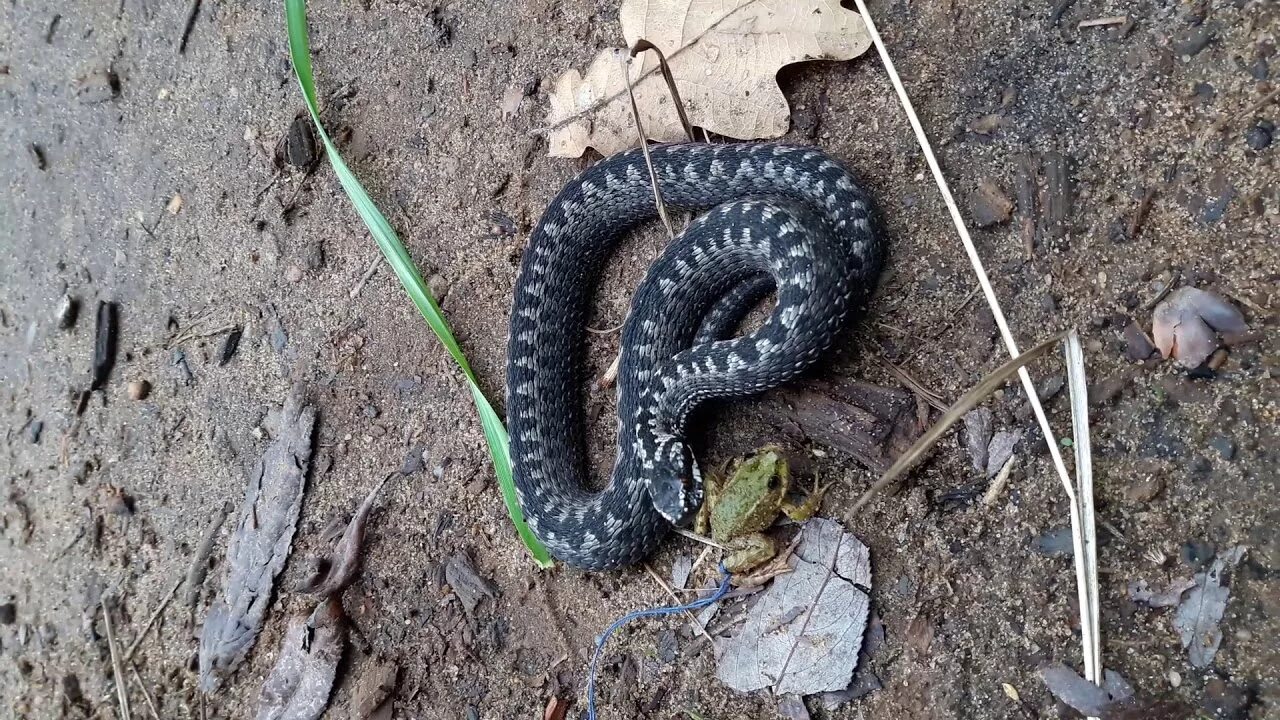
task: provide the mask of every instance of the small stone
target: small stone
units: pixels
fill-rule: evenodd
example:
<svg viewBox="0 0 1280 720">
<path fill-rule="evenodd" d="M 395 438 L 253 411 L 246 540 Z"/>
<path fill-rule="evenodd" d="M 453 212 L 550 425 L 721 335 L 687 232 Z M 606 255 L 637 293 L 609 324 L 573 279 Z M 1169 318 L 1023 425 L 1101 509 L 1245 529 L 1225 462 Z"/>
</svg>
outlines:
<svg viewBox="0 0 1280 720">
<path fill-rule="evenodd" d="M 980 227 L 986 227 L 1009 221 L 1014 206 L 1013 202 L 995 182 L 985 178 L 979 184 L 977 189 L 970 197 L 970 203 L 971 211 L 975 224 Z"/>
<path fill-rule="evenodd" d="M 33 420 L 27 428 L 27 435 L 28 439 L 31 444 L 38 444 L 42 434 L 44 423 L 40 420 Z"/>
<path fill-rule="evenodd" d="M 127 388 L 127 393 L 129 398 L 136 401 L 143 400 L 149 395 L 151 388 L 151 384 L 145 380 L 135 380 L 128 383 Z"/>
<path fill-rule="evenodd" d="M 66 330 L 70 329 L 74 326 L 78 316 L 79 304 L 77 300 L 69 295 L 64 294 L 60 302 L 57 314 L 57 325 L 59 329 Z"/>
<path fill-rule="evenodd" d="M 423 454 L 425 450 L 425 446 L 420 444 L 411 448 L 404 458 L 400 472 L 406 476 L 412 475 L 422 470 L 424 466 L 424 461 Z"/>
<path fill-rule="evenodd" d="M 1171 687 L 1176 688 L 1180 686 L 1182 681 L 1181 675 L 1175 670 L 1169 670 L 1167 676 Z"/>
<path fill-rule="evenodd" d="M 303 272 L 301 268 L 297 266 L 291 266 L 286 270 L 285 277 L 289 282 L 296 283 L 300 281 L 303 276 Z"/>
<path fill-rule="evenodd" d="M 0 603 L 0 625 L 12 625 L 16 620 L 16 605 L 12 602 Z"/>
<path fill-rule="evenodd" d="M 1157 475 L 1139 480 L 1127 486 L 1124 491 L 1125 499 L 1132 504 L 1139 504 L 1148 502 L 1154 499 L 1163 489 L 1163 482 Z"/>
<path fill-rule="evenodd" d="M 47 160 L 43 148 L 39 145 L 35 143 L 28 143 L 27 147 L 28 157 L 37 170 L 43 171 L 47 169 Z"/>
<path fill-rule="evenodd" d="M 1260 151 L 1268 147 L 1273 142 L 1273 135 L 1275 128 L 1274 124 L 1267 121 L 1261 121 L 1246 132 L 1245 137 L 1246 144 L 1253 150 Z"/>
<path fill-rule="evenodd" d="M 678 655 L 678 639 L 674 630 L 667 629 L 658 634 L 657 645 L 657 655 L 659 662 L 665 665 L 669 665 L 675 661 Z"/>
<path fill-rule="evenodd" d="M 437 273 L 431 275 L 427 280 L 428 288 L 438 303 L 443 302 L 450 289 L 448 281 L 441 275 Z"/>
<path fill-rule="evenodd" d="M 1216 450 L 1223 459 L 1229 461 L 1233 460 L 1236 454 L 1237 447 L 1235 442 L 1230 436 L 1220 435 L 1209 440 L 1209 446 Z"/>
<path fill-rule="evenodd" d="M 323 241 L 318 239 L 311 242 L 304 248 L 303 255 L 303 261 L 305 266 L 308 271 L 315 272 L 324 267 L 326 261 Z"/>
<path fill-rule="evenodd" d="M 1131 321 L 1122 329 L 1122 336 L 1126 344 L 1126 359 L 1132 362 L 1143 362 L 1149 359 L 1157 353 L 1157 349 L 1147 335 L 1135 321 Z"/>
<path fill-rule="evenodd" d="M 1179 556 L 1182 562 L 1194 570 L 1202 569 L 1216 555 L 1216 550 L 1213 545 L 1201 540 L 1189 540 L 1182 545 L 1179 552 Z"/>
<path fill-rule="evenodd" d="M 1215 28 L 1210 25 L 1203 25 L 1189 29 L 1181 34 L 1170 43 L 1175 55 L 1187 60 L 1196 55 L 1215 39 Z"/>
</svg>

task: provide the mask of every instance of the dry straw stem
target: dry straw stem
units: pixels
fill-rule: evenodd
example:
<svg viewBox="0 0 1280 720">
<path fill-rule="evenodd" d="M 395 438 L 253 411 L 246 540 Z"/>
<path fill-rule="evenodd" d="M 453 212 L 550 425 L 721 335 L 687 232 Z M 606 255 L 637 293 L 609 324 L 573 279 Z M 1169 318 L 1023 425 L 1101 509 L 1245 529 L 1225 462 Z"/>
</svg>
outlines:
<svg viewBox="0 0 1280 720">
<path fill-rule="evenodd" d="M 1008 361 L 987 376 L 958 400 L 905 452 L 893 464 L 857 501 L 846 513 L 845 520 L 850 523 L 854 516 L 877 494 L 902 476 L 923 458 L 937 441 L 970 410 L 977 406 L 1002 385 L 1016 372 L 1023 371 L 1025 365 L 1050 352 L 1068 333 L 1062 332 L 1041 343 L 1029 351 Z"/>
<path fill-rule="evenodd" d="M 102 610 L 104 619 L 104 629 L 107 637 L 110 656 L 122 720 L 131 720 L 132 716 L 122 666 L 118 644 L 117 644 L 109 610 L 105 597 L 100 599 L 100 606 Z"/>
<path fill-rule="evenodd" d="M 1071 505 L 1078 588 L 1081 597 L 1082 633 L 1086 678 L 1096 682 L 1102 675 L 1098 637 L 1096 601 L 1090 608 L 1089 597 L 1096 597 L 1096 581 L 1090 587 L 1088 567 L 1091 559 L 1096 578 L 1096 549 L 1087 544 L 1083 525 L 1085 517 L 1091 533 L 1093 515 L 1091 475 L 1082 486 L 1085 492 L 1078 493 L 1065 464 L 1029 373 L 1025 367 L 1018 367 L 1017 371 Z M 983 291 L 1010 356 L 1018 361 L 1020 353 L 982 263 L 927 137 L 864 0 L 854 0 L 916 136 Z M 1078 341 L 1073 332 L 1068 342 L 1069 371 L 1078 374 L 1079 398 L 1073 398 L 1073 409 L 1084 404 L 1084 374 L 1082 353 L 1077 359 Z M 1088 466 L 1087 415 L 1076 413 L 1073 419 L 1077 437 L 1077 462 L 1081 457 Z M 1086 446 L 1082 449 L 1078 447 L 1081 435 Z"/>
</svg>

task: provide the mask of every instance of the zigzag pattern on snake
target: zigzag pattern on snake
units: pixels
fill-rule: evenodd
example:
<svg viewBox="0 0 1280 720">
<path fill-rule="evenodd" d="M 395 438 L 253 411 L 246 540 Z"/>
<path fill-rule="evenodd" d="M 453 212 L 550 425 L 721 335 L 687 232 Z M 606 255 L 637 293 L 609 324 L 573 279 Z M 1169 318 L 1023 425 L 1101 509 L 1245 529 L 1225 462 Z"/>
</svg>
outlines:
<svg viewBox="0 0 1280 720">
<path fill-rule="evenodd" d="M 875 284 L 883 261 L 884 243 L 877 212 L 843 164 L 817 149 L 774 144 L 683 144 L 653 146 L 651 156 L 663 199 L 669 207 L 707 211 L 667 246 L 636 292 L 622 332 L 617 394 L 617 454 L 609 481 L 601 491 L 589 490 L 582 403 L 583 354 L 589 306 L 603 262 L 626 231 L 657 214 L 648 168 L 639 149 L 612 156 L 583 172 L 562 189 L 536 226 L 522 259 L 510 319 L 507 378 L 510 449 L 518 498 L 532 530 L 556 558 L 592 571 L 621 567 L 646 558 L 673 525 L 688 522 L 702 501 L 701 474 L 684 437 L 690 414 L 702 401 L 752 396 L 791 380 L 812 367 L 833 344 Z M 772 290 L 777 302 L 762 328 L 738 337 L 730 336 L 746 313 Z"/>
</svg>

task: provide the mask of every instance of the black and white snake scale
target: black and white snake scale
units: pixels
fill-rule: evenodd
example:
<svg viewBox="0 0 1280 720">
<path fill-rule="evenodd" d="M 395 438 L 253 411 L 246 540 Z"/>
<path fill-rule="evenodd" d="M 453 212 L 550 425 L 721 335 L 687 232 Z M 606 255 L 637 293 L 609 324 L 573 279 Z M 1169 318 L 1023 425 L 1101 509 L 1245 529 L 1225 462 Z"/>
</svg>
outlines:
<svg viewBox="0 0 1280 720">
<path fill-rule="evenodd" d="M 879 276 L 885 248 L 876 211 L 844 165 L 818 149 L 775 144 L 686 144 L 657 145 L 650 150 L 664 202 L 670 207 L 706 211 L 669 244 L 636 291 L 622 333 L 618 386 L 617 454 L 611 475 L 602 491 L 589 489 L 582 402 L 583 355 L 589 307 L 604 261 L 626 231 L 657 214 L 648 168 L 639 149 L 607 158 L 574 178 L 553 200 L 533 232 L 522 259 L 510 319 L 507 379 L 510 450 L 519 501 L 534 533 L 559 560 L 584 569 L 601 570 L 633 564 L 651 553 L 673 524 L 686 523 L 702 502 L 701 475 L 684 437 L 690 412 L 705 400 L 749 397 L 791 380 L 814 365 L 848 325 Z M 738 337 L 730 336 L 747 311 L 772 290 L 777 294 L 776 307 L 760 329 Z"/>
</svg>

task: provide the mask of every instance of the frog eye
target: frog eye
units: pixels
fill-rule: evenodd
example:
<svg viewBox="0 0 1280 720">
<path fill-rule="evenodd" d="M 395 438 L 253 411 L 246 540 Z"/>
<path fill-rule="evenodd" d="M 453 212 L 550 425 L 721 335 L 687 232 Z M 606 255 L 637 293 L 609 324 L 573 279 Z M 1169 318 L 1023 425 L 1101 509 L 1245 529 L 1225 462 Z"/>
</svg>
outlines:
<svg viewBox="0 0 1280 720">
<path fill-rule="evenodd" d="M 770 491 L 776 491 L 780 486 L 780 480 L 777 475 L 772 475 L 769 480 L 767 486 Z"/>
</svg>

